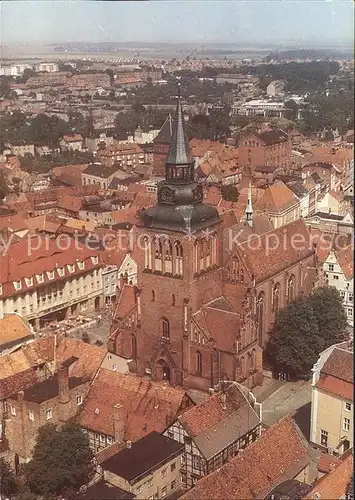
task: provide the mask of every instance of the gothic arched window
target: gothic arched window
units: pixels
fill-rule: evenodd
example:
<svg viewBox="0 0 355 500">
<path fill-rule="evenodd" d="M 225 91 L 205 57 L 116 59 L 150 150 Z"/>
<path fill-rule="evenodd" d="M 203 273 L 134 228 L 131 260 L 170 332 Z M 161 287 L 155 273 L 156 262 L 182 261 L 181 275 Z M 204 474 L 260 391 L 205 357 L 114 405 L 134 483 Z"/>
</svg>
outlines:
<svg viewBox="0 0 355 500">
<path fill-rule="evenodd" d="M 172 245 L 170 241 L 168 239 L 165 243 L 165 252 L 164 267 L 164 271 L 170 273 L 172 272 Z"/>
<path fill-rule="evenodd" d="M 151 269 L 152 265 L 151 254 L 151 243 L 148 237 L 144 237 L 143 241 L 144 249 L 144 261 L 145 269 Z"/>
<path fill-rule="evenodd" d="M 172 306 L 175 306 L 176 304 L 176 298 L 175 294 L 172 294 Z"/>
<path fill-rule="evenodd" d="M 151 298 L 152 302 L 155 302 L 156 296 L 155 292 L 153 289 L 151 293 Z"/>
<path fill-rule="evenodd" d="M 175 241 L 175 274 L 181 276 L 183 275 L 183 248 L 181 242 L 177 241 L 176 243 Z"/>
<path fill-rule="evenodd" d="M 198 273 L 200 268 L 199 265 L 199 260 L 200 244 L 199 240 L 196 240 L 194 244 L 193 253 L 193 265 L 194 273 Z"/>
<path fill-rule="evenodd" d="M 131 355 L 134 360 L 137 356 L 137 341 L 135 335 L 132 334 L 131 337 Z"/>
<path fill-rule="evenodd" d="M 257 300 L 256 314 L 257 318 L 258 337 L 260 341 L 261 340 L 263 336 L 264 318 L 264 294 L 260 293 Z"/>
<path fill-rule="evenodd" d="M 295 276 L 293 275 L 292 274 L 288 281 L 287 286 L 287 302 L 290 303 L 292 302 L 295 296 Z"/>
<path fill-rule="evenodd" d="M 162 271 L 162 266 L 163 248 L 162 241 L 158 238 L 156 238 L 155 241 L 155 270 L 158 271 Z"/>
<path fill-rule="evenodd" d="M 198 350 L 196 353 L 196 374 L 199 374 L 199 376 L 202 372 L 202 355 Z"/>
<path fill-rule="evenodd" d="M 162 337 L 168 339 L 170 338 L 170 325 L 168 320 L 166 319 L 168 318 L 162 318 Z"/>
<path fill-rule="evenodd" d="M 275 315 L 277 315 L 279 311 L 280 301 L 280 284 L 278 283 L 276 283 L 273 289 L 272 300 L 273 311 L 275 312 Z"/>
</svg>

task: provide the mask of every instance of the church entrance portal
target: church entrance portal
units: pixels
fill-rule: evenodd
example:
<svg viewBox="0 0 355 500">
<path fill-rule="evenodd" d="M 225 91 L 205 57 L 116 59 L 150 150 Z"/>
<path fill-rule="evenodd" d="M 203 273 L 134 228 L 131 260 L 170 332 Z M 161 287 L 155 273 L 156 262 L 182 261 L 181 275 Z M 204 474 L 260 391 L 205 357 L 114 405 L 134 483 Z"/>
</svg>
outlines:
<svg viewBox="0 0 355 500">
<path fill-rule="evenodd" d="M 157 381 L 166 381 L 170 382 L 171 381 L 171 377 L 170 368 L 166 361 L 162 359 L 161 359 L 156 363 L 155 372 L 155 377 Z"/>
</svg>

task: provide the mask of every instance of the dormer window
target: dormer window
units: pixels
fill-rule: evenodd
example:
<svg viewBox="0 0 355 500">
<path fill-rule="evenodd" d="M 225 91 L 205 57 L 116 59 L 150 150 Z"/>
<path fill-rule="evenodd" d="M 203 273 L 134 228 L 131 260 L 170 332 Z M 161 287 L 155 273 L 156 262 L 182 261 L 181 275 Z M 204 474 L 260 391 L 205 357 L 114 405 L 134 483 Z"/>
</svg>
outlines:
<svg viewBox="0 0 355 500">
<path fill-rule="evenodd" d="M 54 279 L 54 271 L 51 271 L 47 272 L 47 275 L 50 280 Z"/>
<path fill-rule="evenodd" d="M 64 267 L 60 268 L 57 269 L 58 273 L 59 276 L 62 277 L 65 275 L 65 271 Z"/>
<path fill-rule="evenodd" d="M 78 266 L 79 270 L 83 270 L 85 267 L 85 263 L 82 261 L 78 261 Z"/>
<path fill-rule="evenodd" d="M 29 278 L 25 278 L 26 285 L 29 286 L 33 286 L 33 278 L 31 277 Z"/>
<path fill-rule="evenodd" d="M 72 273 L 75 271 L 75 266 L 73 265 L 68 265 L 67 267 L 69 272 Z"/>
<path fill-rule="evenodd" d="M 38 282 L 39 283 L 43 283 L 44 279 L 44 275 L 42 274 L 38 274 L 37 276 L 36 274 L 36 278 Z"/>
<path fill-rule="evenodd" d="M 22 286 L 21 281 L 15 281 L 13 282 L 15 290 L 21 290 Z"/>
<path fill-rule="evenodd" d="M 96 255 L 95 257 L 91 257 L 91 260 L 93 265 L 97 265 L 98 263 L 98 258 Z"/>
</svg>

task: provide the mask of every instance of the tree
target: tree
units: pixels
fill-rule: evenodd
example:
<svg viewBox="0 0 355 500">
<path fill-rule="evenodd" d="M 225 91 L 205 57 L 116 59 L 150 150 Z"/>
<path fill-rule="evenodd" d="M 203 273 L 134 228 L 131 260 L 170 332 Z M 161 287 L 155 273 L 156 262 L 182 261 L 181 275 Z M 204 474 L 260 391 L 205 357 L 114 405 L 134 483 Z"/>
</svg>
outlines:
<svg viewBox="0 0 355 500">
<path fill-rule="evenodd" d="M 270 335 L 265 354 L 267 359 L 278 369 L 296 376 L 308 373 L 316 362 L 320 353 L 327 348 L 346 339 L 346 317 L 340 295 L 334 287 L 322 287 L 315 290 L 308 296 L 302 296 L 297 298 L 284 309 L 280 311 Z"/>
<path fill-rule="evenodd" d="M 137 129 L 138 125 L 138 118 L 136 112 L 132 109 L 130 109 L 125 112 L 117 113 L 115 120 L 115 131 L 118 136 L 125 135 L 133 134 L 136 129 Z"/>
<path fill-rule="evenodd" d="M 334 344 L 344 341 L 347 334 L 346 330 L 347 324 L 347 319 L 345 311 L 342 304 L 342 299 L 339 293 L 335 287 L 326 286 L 315 289 L 308 298 L 310 304 L 313 309 L 319 332 L 323 342 L 322 350 L 327 348 Z"/>
<path fill-rule="evenodd" d="M 16 479 L 15 474 L 9 463 L 2 458 L 0 458 L 0 498 L 6 498 L 15 495 L 18 490 L 18 484 Z"/>
<path fill-rule="evenodd" d="M 9 190 L 6 177 L 4 173 L 0 172 L 0 202 L 4 200 L 9 192 Z"/>
<path fill-rule="evenodd" d="M 323 344 L 320 335 L 315 315 L 307 297 L 300 296 L 290 304 L 285 309 L 281 310 L 271 331 L 269 340 L 266 347 L 266 357 L 278 371 L 283 371 L 294 376 L 298 376 L 309 372 L 314 364 L 317 360 Z"/>
<path fill-rule="evenodd" d="M 223 186 L 222 187 L 222 196 L 224 200 L 233 202 L 237 201 L 239 194 L 236 186 L 234 185 L 225 185 Z"/>
<path fill-rule="evenodd" d="M 48 499 L 51 495 L 62 495 L 69 490 L 76 490 L 89 481 L 93 475 L 94 469 L 92 461 L 93 457 L 92 451 L 90 450 L 88 438 L 76 424 L 70 422 L 65 424 L 58 430 L 55 425 L 50 424 L 44 426 L 39 429 L 36 443 L 31 461 L 25 465 L 24 474 L 28 485 L 31 491 Z"/>
</svg>

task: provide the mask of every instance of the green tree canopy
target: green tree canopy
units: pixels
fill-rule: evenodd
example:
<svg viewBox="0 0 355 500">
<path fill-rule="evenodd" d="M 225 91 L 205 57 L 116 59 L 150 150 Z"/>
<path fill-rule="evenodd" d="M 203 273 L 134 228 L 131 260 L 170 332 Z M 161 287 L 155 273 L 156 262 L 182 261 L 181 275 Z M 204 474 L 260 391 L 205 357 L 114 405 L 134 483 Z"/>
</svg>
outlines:
<svg viewBox="0 0 355 500">
<path fill-rule="evenodd" d="M 335 287 L 326 286 L 315 289 L 309 297 L 308 300 L 313 310 L 318 327 L 323 343 L 323 350 L 336 343 L 342 342 L 346 336 L 347 320 L 346 314 L 342 304 L 342 299 L 339 293 Z"/>
<path fill-rule="evenodd" d="M 317 361 L 320 352 L 334 344 L 341 342 L 346 338 L 346 319 L 339 293 L 334 287 L 322 287 L 317 289 L 308 296 L 299 296 L 290 304 L 285 309 L 281 310 L 271 331 L 269 340 L 265 350 L 266 357 L 278 370 L 282 370 L 296 376 L 309 373 L 312 367 Z"/>
<path fill-rule="evenodd" d="M 2 458 L 0 458 L 0 498 L 5 498 L 14 496 L 18 490 L 18 484 L 16 479 L 15 474 L 9 463 Z"/>
<path fill-rule="evenodd" d="M 32 460 L 25 466 L 24 471 L 27 483 L 31 491 L 46 498 L 52 495 L 59 495 L 64 494 L 66 490 L 78 489 L 89 481 L 93 473 L 93 466 L 92 462 L 93 454 L 89 447 L 89 442 L 87 437 L 76 424 L 70 422 L 65 424 L 59 429 L 51 424 L 41 427 L 39 430 Z"/>
</svg>

